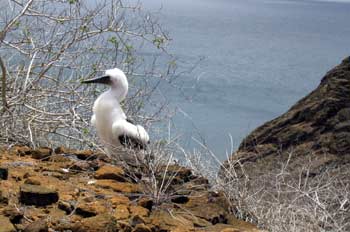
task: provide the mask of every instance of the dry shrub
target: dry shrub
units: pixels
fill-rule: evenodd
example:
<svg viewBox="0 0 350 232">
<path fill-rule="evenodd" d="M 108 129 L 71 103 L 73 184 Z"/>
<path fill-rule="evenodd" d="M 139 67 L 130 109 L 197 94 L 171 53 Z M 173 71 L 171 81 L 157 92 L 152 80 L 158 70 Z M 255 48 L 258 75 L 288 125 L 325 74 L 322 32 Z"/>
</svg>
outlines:
<svg viewBox="0 0 350 232">
<path fill-rule="evenodd" d="M 197 190 L 201 190 L 206 186 L 206 183 L 200 184 L 196 184 L 195 186 L 189 185 L 185 189 L 184 185 L 194 179 L 198 178 L 200 176 L 193 175 L 192 171 L 179 164 L 177 160 L 174 148 L 171 144 L 167 144 L 163 142 L 156 142 L 149 144 L 146 150 L 138 150 L 126 148 L 118 148 L 119 152 L 110 157 L 113 164 L 123 167 L 129 179 L 136 183 L 140 184 L 142 192 L 130 197 L 144 197 L 152 200 L 154 206 L 159 206 L 163 203 L 182 198 L 187 198 L 189 194 L 194 194 Z"/>
<path fill-rule="evenodd" d="M 293 154 L 289 154 L 289 159 L 286 163 L 275 164 L 277 168 L 273 171 L 268 171 L 262 175 L 258 176 L 250 177 L 249 172 L 244 166 L 232 161 L 224 172 L 224 176 L 216 183 L 221 187 L 232 204 L 233 213 L 239 218 L 256 223 L 261 227 L 273 231 L 350 231 L 350 183 L 349 179 L 350 171 L 348 167 L 333 167 L 331 166 L 325 167 L 316 174 L 309 170 L 314 160 L 310 159 L 295 171 L 288 167 L 289 160 L 293 159 Z"/>
<path fill-rule="evenodd" d="M 301 157 L 292 152 L 286 153 L 286 158 L 277 163 L 268 163 L 265 171 L 261 166 L 252 171 L 252 163 L 247 167 L 239 161 L 227 158 L 228 162 L 223 165 L 212 151 L 202 142 L 196 140 L 199 145 L 200 149 L 189 152 L 182 149 L 184 163 L 198 173 L 209 179 L 213 189 L 224 192 L 231 205 L 231 212 L 238 218 L 253 223 L 266 230 L 279 232 L 284 231 L 350 231 L 350 169 L 348 164 L 327 163 L 316 170 L 315 165 L 319 159 L 330 155 L 311 154 Z M 297 159 L 301 159 L 301 166 L 290 165 Z M 232 145 L 230 155 L 234 151 Z"/>
<path fill-rule="evenodd" d="M 0 60 L 2 75 L 0 114 L 0 143 L 19 143 L 34 146 L 53 146 L 62 145 L 79 148 L 94 145 L 94 133 L 90 131 L 90 116 L 93 102 L 103 89 L 94 85 L 84 87 L 79 81 L 101 74 L 106 69 L 117 67 L 123 70 L 129 78 L 130 86 L 128 98 L 122 103 L 128 117 L 147 126 L 156 121 L 168 116 L 165 99 L 157 98 L 156 102 L 152 97 L 158 90 L 160 83 L 170 82 L 176 78 L 176 64 L 171 56 L 167 54 L 165 48 L 169 39 L 153 15 L 145 12 L 140 4 L 126 3 L 120 0 L 88 1 L 71 0 L 67 1 L 55 0 L 38 1 L 28 0 L 10 0 L 0 2 Z M 147 106 L 147 115 L 144 111 Z"/>
<path fill-rule="evenodd" d="M 92 147 L 100 149 L 95 132 L 90 124 L 93 101 L 104 91 L 104 87 L 93 85 L 82 85 L 80 81 L 100 74 L 107 69 L 117 67 L 125 72 L 129 81 L 129 92 L 126 100 L 121 103 L 127 117 L 149 129 L 155 122 L 164 121 L 173 115 L 173 110 L 169 108 L 167 100 L 160 87 L 177 88 L 177 81 L 187 70 L 178 71 L 174 57 L 167 52 L 166 47 L 170 39 L 158 22 L 155 16 L 143 10 L 141 4 L 128 1 L 116 0 L 90 1 L 68 0 L 47 0 L 43 1 L 23 0 L 8 0 L 0 3 L 0 63 L 2 75 L 0 114 L 0 144 L 21 144 L 33 147 L 46 146 L 52 147 L 61 146 L 80 149 Z M 128 150 L 120 150 L 135 162 L 132 166 L 126 160 L 118 160 L 118 154 L 111 158 L 114 162 L 123 164 L 133 179 L 144 183 L 144 194 L 160 202 L 170 200 L 179 194 L 169 188 L 178 172 L 169 168 L 173 163 L 173 150 L 154 140 L 149 149 L 143 152 Z M 142 173 L 142 179 L 134 174 Z"/>
</svg>

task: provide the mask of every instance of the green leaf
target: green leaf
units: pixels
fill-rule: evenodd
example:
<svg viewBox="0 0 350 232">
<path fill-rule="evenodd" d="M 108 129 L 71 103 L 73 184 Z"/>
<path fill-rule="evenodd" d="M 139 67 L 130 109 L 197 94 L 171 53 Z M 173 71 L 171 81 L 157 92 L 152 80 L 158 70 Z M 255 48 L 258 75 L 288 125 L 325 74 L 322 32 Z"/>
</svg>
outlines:
<svg viewBox="0 0 350 232">
<path fill-rule="evenodd" d="M 82 130 L 83 134 L 87 135 L 88 133 L 89 135 L 89 129 L 87 128 L 83 128 Z"/>
<path fill-rule="evenodd" d="M 165 38 L 163 37 L 157 37 L 153 39 L 153 43 L 158 49 L 162 47 L 161 46 L 165 43 Z"/>
<path fill-rule="evenodd" d="M 108 41 L 109 42 L 116 46 L 118 46 L 118 42 L 116 37 L 114 36 L 113 36 L 109 38 Z"/>
</svg>

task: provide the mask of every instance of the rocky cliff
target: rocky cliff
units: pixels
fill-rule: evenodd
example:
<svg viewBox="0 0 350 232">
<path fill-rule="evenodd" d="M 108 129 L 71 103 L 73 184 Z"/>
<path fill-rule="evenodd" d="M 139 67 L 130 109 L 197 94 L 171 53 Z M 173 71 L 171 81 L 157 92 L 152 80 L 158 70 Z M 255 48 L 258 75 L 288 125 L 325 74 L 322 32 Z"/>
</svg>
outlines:
<svg viewBox="0 0 350 232">
<path fill-rule="evenodd" d="M 239 148 L 226 163 L 225 166 L 235 166 L 245 167 L 246 172 L 249 176 L 253 177 L 288 164 L 289 170 L 299 170 L 307 165 L 308 176 L 315 176 L 327 170 L 337 170 L 350 168 L 350 58 L 348 57 L 342 61 L 342 63 L 331 70 L 322 78 L 321 82 L 317 88 L 290 108 L 287 112 L 273 120 L 266 123 L 256 129 L 244 139 Z"/>
<path fill-rule="evenodd" d="M 151 167 L 143 166 L 122 166 L 112 165 L 110 160 L 101 154 L 90 151 L 78 151 L 61 148 L 53 149 L 47 148 L 33 149 L 26 147 L 15 146 L 0 148 L 0 232 L 20 231 L 31 232 L 58 231 L 92 232 L 111 231 L 156 232 L 176 231 L 180 232 L 193 231 L 219 231 L 223 232 L 254 231 L 259 231 L 254 225 L 238 220 L 229 213 L 229 205 L 222 193 L 211 191 L 208 182 L 205 178 L 194 175 L 191 170 L 177 165 L 164 166 L 160 165 Z"/>
</svg>

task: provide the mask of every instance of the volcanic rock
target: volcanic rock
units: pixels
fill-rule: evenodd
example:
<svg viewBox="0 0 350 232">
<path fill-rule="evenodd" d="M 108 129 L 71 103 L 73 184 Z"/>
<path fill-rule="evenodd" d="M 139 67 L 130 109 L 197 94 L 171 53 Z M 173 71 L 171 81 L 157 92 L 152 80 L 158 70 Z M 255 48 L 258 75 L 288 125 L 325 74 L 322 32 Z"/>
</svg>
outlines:
<svg viewBox="0 0 350 232">
<path fill-rule="evenodd" d="M 212 192 L 207 180 L 193 174 L 191 170 L 177 165 L 161 166 L 153 170 L 148 170 L 144 163 L 142 167 L 134 166 L 118 166 L 100 159 L 84 160 L 76 158 L 74 154 L 95 154 L 95 152 L 79 151 L 62 148 L 56 150 L 62 154 L 53 153 L 49 159 L 36 159 L 32 157 L 33 152 L 30 148 L 12 147 L 8 152 L 0 153 L 0 162 L 8 164 L 9 178 L 0 181 L 0 187 L 2 194 L 6 199 L 0 206 L 0 230 L 6 227 L 10 231 L 18 230 L 23 231 L 122 231 L 126 232 L 173 231 L 183 232 L 188 231 L 221 231 L 217 228 L 234 228 L 239 229 L 247 227 L 237 226 L 237 221 L 232 221 L 228 202 L 218 193 Z M 72 166 L 91 166 L 93 162 L 98 167 L 79 171 L 73 170 Z M 154 179 L 146 178 L 149 173 L 153 174 Z M 222 226 L 210 230 L 214 224 Z M 242 231 L 252 232 L 252 229 Z M 165 184 L 160 188 L 163 180 Z M 253 228 L 257 228 L 253 225 L 249 224 Z"/>
<path fill-rule="evenodd" d="M 8 218 L 4 216 L 0 215 L 0 231 L 3 232 L 16 232 L 16 229 L 15 228 Z"/>
<path fill-rule="evenodd" d="M 137 215 L 143 217 L 147 217 L 149 215 L 150 211 L 147 209 L 140 206 L 137 206 L 131 205 L 129 208 L 130 213 L 133 215 Z"/>
<path fill-rule="evenodd" d="M 70 202 L 61 200 L 58 203 L 58 208 L 64 211 L 68 214 L 70 214 L 74 209 L 74 207 Z"/>
<path fill-rule="evenodd" d="M 313 91 L 290 108 L 287 112 L 273 120 L 266 123 L 256 129 L 247 136 L 240 145 L 238 151 L 231 156 L 228 163 L 226 162 L 222 171 L 230 166 L 237 166 L 236 171 L 242 167 L 246 170 L 245 174 L 253 178 L 276 168 L 288 162 L 288 167 L 292 170 L 298 170 L 311 160 L 309 174 L 314 176 L 333 168 L 350 168 L 350 56 L 342 61 L 342 63 L 331 70 L 323 77 L 319 86 Z M 236 174 L 240 175 L 239 170 Z"/>
<path fill-rule="evenodd" d="M 23 217 L 24 215 L 23 211 L 13 206 L 7 206 L 7 207 L 3 209 L 2 214 L 9 218 L 9 220 L 12 222 L 10 223 L 18 224 Z"/>
<path fill-rule="evenodd" d="M 131 183 L 118 182 L 113 180 L 97 180 L 96 185 L 97 185 L 103 188 L 108 188 L 113 190 L 117 192 L 132 193 L 139 193 L 140 191 L 140 189 L 138 185 Z"/>
<path fill-rule="evenodd" d="M 0 190 L 0 204 L 6 204 L 4 205 L 8 204 L 8 199 L 5 195 L 1 189 Z"/>
<path fill-rule="evenodd" d="M 41 160 L 47 159 L 51 156 L 52 152 L 52 149 L 50 148 L 42 147 L 44 148 L 40 148 L 33 150 L 32 150 L 31 154 L 34 159 L 43 159 Z"/>
<path fill-rule="evenodd" d="M 106 213 L 108 208 L 107 207 L 102 201 L 94 199 L 94 201 L 92 202 L 84 202 L 79 204 L 76 209 L 76 214 L 80 215 L 83 217 L 88 217 L 97 216 L 95 215 Z"/>
<path fill-rule="evenodd" d="M 59 198 L 57 191 L 43 186 L 34 185 L 26 184 L 22 184 L 20 188 L 20 202 L 23 203 L 27 205 L 32 205 L 43 206 L 51 204 L 57 202 Z"/>
<path fill-rule="evenodd" d="M 101 167 L 96 171 L 95 176 L 96 179 L 113 179 L 113 180 L 125 182 L 125 174 L 123 169 L 119 167 L 110 165 L 105 165 Z"/>
<path fill-rule="evenodd" d="M 113 196 L 110 200 L 113 206 L 116 207 L 118 205 L 126 205 L 130 203 L 130 202 L 129 198 L 123 195 L 116 195 L 114 196 Z"/>
<path fill-rule="evenodd" d="M 8 168 L 2 167 L 0 167 L 0 180 L 6 180 L 8 177 Z"/>
<path fill-rule="evenodd" d="M 82 220 L 82 221 L 75 224 L 72 230 L 74 232 L 102 232 L 100 231 L 109 232 L 116 232 L 117 230 L 117 223 L 116 219 L 112 216 L 108 214 L 103 214 L 96 216 L 87 218 Z"/>
<path fill-rule="evenodd" d="M 117 220 L 128 219 L 130 215 L 127 205 L 119 205 L 116 207 L 116 211 L 114 215 Z"/>
<path fill-rule="evenodd" d="M 138 226 L 137 224 L 132 232 L 152 232 L 152 230 L 147 226 L 143 224 L 138 224 Z"/>
<path fill-rule="evenodd" d="M 28 225 L 24 230 L 24 232 L 47 232 L 48 230 L 48 225 L 47 221 L 43 220 L 39 220 L 35 221 Z"/>
<path fill-rule="evenodd" d="M 134 227 L 140 224 L 144 224 L 145 223 L 145 219 L 142 217 L 138 215 L 135 215 L 131 217 L 129 221 L 131 226 Z"/>
<path fill-rule="evenodd" d="M 152 199 L 147 197 L 143 197 L 138 200 L 138 205 L 147 209 L 151 211 L 154 203 Z"/>
</svg>

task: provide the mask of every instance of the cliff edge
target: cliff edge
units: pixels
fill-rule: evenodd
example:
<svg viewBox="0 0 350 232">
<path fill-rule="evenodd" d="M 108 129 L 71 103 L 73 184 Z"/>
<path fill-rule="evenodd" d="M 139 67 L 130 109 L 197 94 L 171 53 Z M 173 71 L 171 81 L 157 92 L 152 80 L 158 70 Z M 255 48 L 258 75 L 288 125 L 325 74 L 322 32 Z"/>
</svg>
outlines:
<svg viewBox="0 0 350 232">
<path fill-rule="evenodd" d="M 251 132 L 241 143 L 238 150 L 225 162 L 224 167 L 241 165 L 239 167 L 245 167 L 246 174 L 252 177 L 277 168 L 287 164 L 291 170 L 299 170 L 307 165 L 308 176 L 315 176 L 322 173 L 327 170 L 333 171 L 346 168 L 350 168 L 350 57 L 348 57 L 326 74 L 317 88 L 290 108 L 287 112 L 273 120 L 268 122 Z"/>
</svg>

